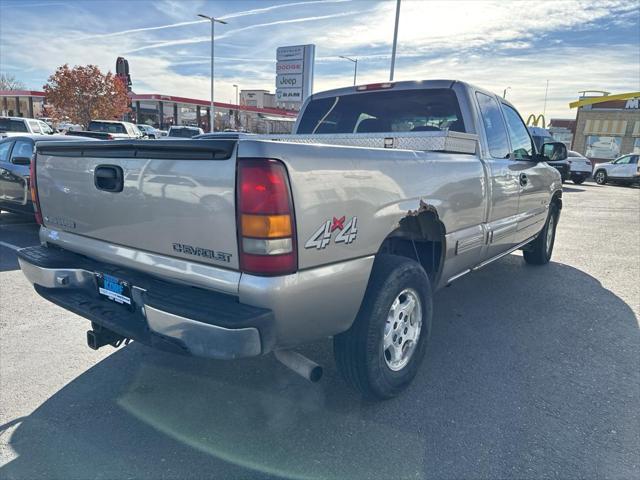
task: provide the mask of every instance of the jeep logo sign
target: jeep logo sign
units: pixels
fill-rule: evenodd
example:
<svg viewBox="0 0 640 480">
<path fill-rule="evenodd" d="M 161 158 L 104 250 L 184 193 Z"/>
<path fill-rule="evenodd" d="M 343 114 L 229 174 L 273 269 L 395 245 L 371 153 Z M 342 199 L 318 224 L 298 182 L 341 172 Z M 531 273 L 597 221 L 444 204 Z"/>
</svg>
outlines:
<svg viewBox="0 0 640 480">
<path fill-rule="evenodd" d="M 276 75 L 276 101 L 286 103 L 302 103 L 306 97 L 312 93 L 313 81 L 313 71 L 315 55 L 315 45 L 305 45 L 278 47 L 277 52 Z"/>
<path fill-rule="evenodd" d="M 283 74 L 277 76 L 276 83 L 276 88 L 291 88 L 302 87 L 302 74 Z"/>
</svg>

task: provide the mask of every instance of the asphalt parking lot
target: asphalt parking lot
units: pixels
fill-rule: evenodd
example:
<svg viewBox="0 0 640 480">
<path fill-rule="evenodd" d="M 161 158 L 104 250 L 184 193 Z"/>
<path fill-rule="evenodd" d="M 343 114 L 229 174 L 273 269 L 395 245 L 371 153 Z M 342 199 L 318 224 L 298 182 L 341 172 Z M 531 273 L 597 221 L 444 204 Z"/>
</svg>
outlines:
<svg viewBox="0 0 640 480">
<path fill-rule="evenodd" d="M 117 350 L 106 347 L 95 353 L 84 344 L 88 322 L 40 299 L 18 269 L 14 247 L 37 244 L 37 226 L 7 212 L 0 215 L 0 479 L 223 478 L 414 478 L 640 478 L 640 189 L 620 186 L 566 185 L 553 262 L 545 267 L 527 267 L 519 254 L 513 254 L 439 292 L 430 349 L 414 385 L 400 398 L 377 404 L 365 403 L 346 387 L 337 374 L 329 340 L 307 347 L 304 352 L 325 366 L 325 377 L 319 384 L 309 384 L 269 357 L 233 362 L 218 362 L 173 356 L 133 343 Z"/>
</svg>

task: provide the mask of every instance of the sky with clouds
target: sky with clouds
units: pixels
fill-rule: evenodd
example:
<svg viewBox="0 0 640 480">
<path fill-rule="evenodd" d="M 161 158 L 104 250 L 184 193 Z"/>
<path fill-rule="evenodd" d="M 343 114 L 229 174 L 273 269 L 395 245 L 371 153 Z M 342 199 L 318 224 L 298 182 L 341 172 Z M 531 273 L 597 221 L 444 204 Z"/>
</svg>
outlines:
<svg viewBox="0 0 640 480">
<path fill-rule="evenodd" d="M 31 89 L 39 90 L 58 65 L 96 64 L 104 70 L 115 70 L 115 57 L 124 56 L 129 60 L 134 92 L 157 93 L 205 99 L 209 96 L 209 23 L 196 17 L 199 12 L 225 19 L 228 25 L 216 25 L 215 100 L 229 103 L 235 98 L 233 83 L 245 88 L 275 89 L 275 53 L 277 46 L 316 43 L 315 92 L 352 84 L 353 64 L 337 57 L 343 55 L 358 56 L 358 83 L 369 83 L 388 79 L 395 10 L 395 0 L 224 1 L 219 0 L 1 0 L 0 5 L 0 71 L 14 75 Z M 458 1 L 402 0 L 396 66 L 396 80 L 447 78 L 465 80 L 499 93 L 509 86 L 507 96 L 525 115 L 542 112 L 547 79 L 549 81 L 547 118 L 572 118 L 576 114 L 567 107 L 580 90 L 597 89 L 619 93 L 640 90 L 640 2 L 616 0 L 591 1 Z"/>
</svg>

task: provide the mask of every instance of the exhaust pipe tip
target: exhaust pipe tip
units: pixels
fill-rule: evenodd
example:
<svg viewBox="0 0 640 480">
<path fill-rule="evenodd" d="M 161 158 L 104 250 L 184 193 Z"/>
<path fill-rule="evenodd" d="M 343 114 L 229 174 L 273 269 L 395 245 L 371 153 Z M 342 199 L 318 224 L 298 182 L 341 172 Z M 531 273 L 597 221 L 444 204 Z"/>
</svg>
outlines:
<svg viewBox="0 0 640 480">
<path fill-rule="evenodd" d="M 320 381 L 323 375 L 323 369 L 322 367 L 318 365 L 311 370 L 309 374 L 309 380 L 313 383 Z"/>
<path fill-rule="evenodd" d="M 289 350 L 275 350 L 274 354 L 278 361 L 293 371 L 314 384 L 321 379 L 323 375 L 323 369 L 322 367 L 306 357 L 296 352 Z"/>
</svg>

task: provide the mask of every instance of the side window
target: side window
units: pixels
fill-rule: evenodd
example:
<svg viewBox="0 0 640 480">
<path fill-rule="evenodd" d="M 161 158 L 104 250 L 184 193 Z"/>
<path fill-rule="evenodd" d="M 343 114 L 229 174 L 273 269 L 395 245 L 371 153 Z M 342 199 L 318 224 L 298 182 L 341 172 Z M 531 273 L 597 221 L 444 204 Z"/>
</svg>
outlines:
<svg viewBox="0 0 640 480">
<path fill-rule="evenodd" d="M 11 146 L 13 142 L 9 141 L 5 142 L 0 143 L 0 162 L 7 162 L 8 160 L 9 152 L 11 148 Z"/>
<path fill-rule="evenodd" d="M 630 163 L 633 164 L 638 164 L 638 161 L 640 157 L 637 155 L 633 155 L 632 154 Z"/>
<path fill-rule="evenodd" d="M 40 134 L 41 132 L 40 125 L 38 121 L 34 120 L 30 120 L 29 123 L 31 129 L 33 133 Z"/>
<path fill-rule="evenodd" d="M 476 92 L 476 96 L 479 104 L 482 119 L 487 138 L 489 151 L 492 157 L 497 158 L 507 158 L 509 154 L 509 146 L 504 123 L 498 103 L 494 98 L 480 92 Z"/>
<path fill-rule="evenodd" d="M 51 127 L 46 123 L 41 121 L 40 123 L 39 121 L 40 127 L 41 129 L 43 134 L 53 134 L 53 131 Z"/>
<path fill-rule="evenodd" d="M 13 159 L 17 157 L 22 157 L 26 158 L 31 159 L 33 154 L 33 150 L 34 146 L 30 141 L 26 140 L 17 140 L 11 154 L 11 162 L 13 162 Z"/>
<path fill-rule="evenodd" d="M 512 152 L 515 160 L 530 160 L 533 153 L 533 143 L 526 127 L 519 115 L 515 110 L 506 104 L 502 104 L 508 131 L 511 142 Z"/>
<path fill-rule="evenodd" d="M 631 160 L 631 156 L 627 155 L 620 158 L 617 161 L 613 162 L 617 165 L 624 165 L 629 164 Z"/>
</svg>

